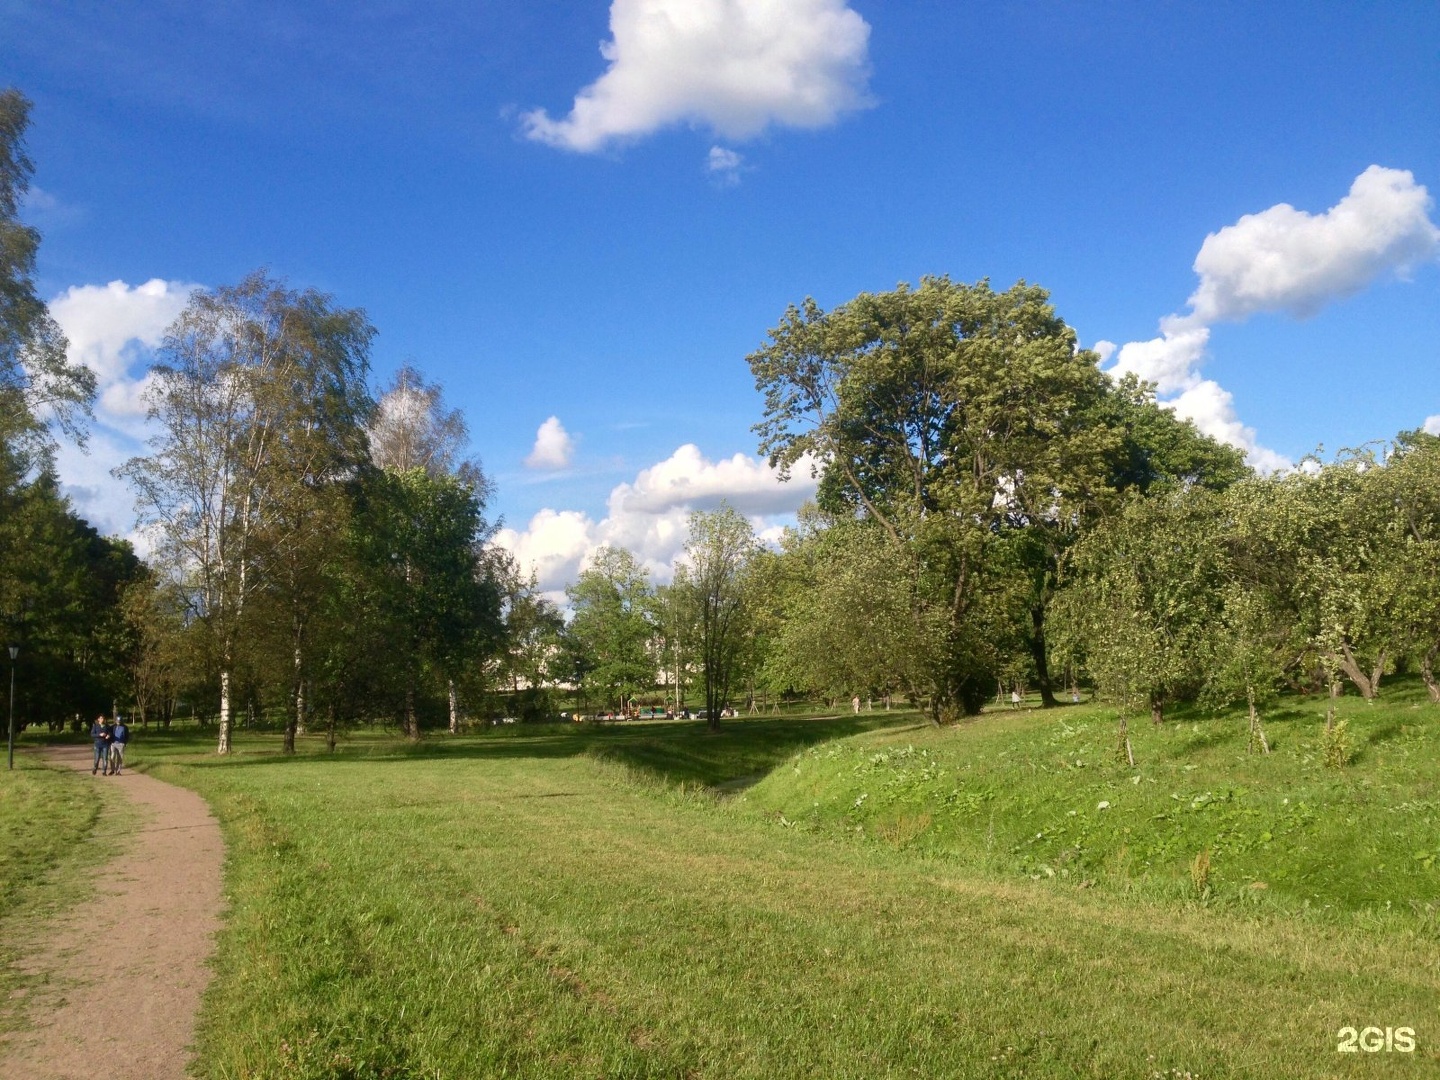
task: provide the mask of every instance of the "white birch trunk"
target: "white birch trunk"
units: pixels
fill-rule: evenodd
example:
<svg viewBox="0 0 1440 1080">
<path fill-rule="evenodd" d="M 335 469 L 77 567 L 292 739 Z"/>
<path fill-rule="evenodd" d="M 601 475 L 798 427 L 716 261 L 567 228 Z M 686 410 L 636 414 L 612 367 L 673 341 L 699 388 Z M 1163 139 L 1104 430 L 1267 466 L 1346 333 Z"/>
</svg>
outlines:
<svg viewBox="0 0 1440 1080">
<path fill-rule="evenodd" d="M 230 689 L 231 673 L 228 669 L 220 672 L 220 685 L 219 730 L 217 753 L 222 754 L 228 754 L 231 750 L 231 693 Z"/>
</svg>

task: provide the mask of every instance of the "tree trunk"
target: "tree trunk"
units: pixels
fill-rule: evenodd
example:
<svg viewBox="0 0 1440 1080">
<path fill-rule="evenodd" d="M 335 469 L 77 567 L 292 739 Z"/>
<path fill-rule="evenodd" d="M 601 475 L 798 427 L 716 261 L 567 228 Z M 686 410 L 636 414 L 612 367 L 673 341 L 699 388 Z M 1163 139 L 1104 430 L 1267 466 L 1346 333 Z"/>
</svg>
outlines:
<svg viewBox="0 0 1440 1080">
<path fill-rule="evenodd" d="M 1117 736 L 1117 754 L 1123 752 L 1124 757 L 1129 766 L 1133 768 L 1135 763 L 1131 743 L 1128 736 L 1128 722 L 1126 716 L 1122 713 L 1119 718 L 1119 726 Z"/>
<path fill-rule="evenodd" d="M 284 733 L 282 752 L 286 754 L 294 754 L 296 750 L 296 737 L 300 724 L 300 719 L 304 706 L 302 671 L 302 654 L 297 644 L 293 653 L 291 704 Z"/>
<path fill-rule="evenodd" d="M 1247 696 L 1249 715 L 1249 740 L 1247 748 L 1253 752 L 1257 744 L 1264 754 L 1268 754 L 1270 749 L 1260 721 L 1255 702 L 1255 694 L 1253 686 L 1247 684 Z"/>
<path fill-rule="evenodd" d="M 1151 718 L 1153 724 L 1158 725 L 1163 724 L 1164 720 L 1164 706 L 1165 700 L 1163 694 L 1156 692 L 1151 692 L 1150 697 Z"/>
<path fill-rule="evenodd" d="M 1340 683 L 1337 676 L 1332 675 L 1329 680 L 1329 696 L 1327 709 L 1325 729 L 1326 733 L 1333 731 L 1335 720 L 1335 703 L 1340 691 Z"/>
<path fill-rule="evenodd" d="M 1384 649 L 1379 650 L 1373 671 L 1368 674 L 1363 671 L 1354 655 L 1348 642 L 1342 642 L 1340 655 L 1334 658 L 1339 666 L 1360 691 L 1363 698 L 1367 700 L 1374 700 L 1377 695 L 1386 655 Z"/>
<path fill-rule="evenodd" d="M 327 721 L 326 738 L 327 750 L 332 753 L 336 750 L 336 726 L 334 705 L 330 705 L 327 710 Z"/>
<path fill-rule="evenodd" d="M 453 679 L 447 681 L 449 712 L 449 730 L 451 734 L 459 734 L 459 716 L 457 692 Z"/>
<path fill-rule="evenodd" d="M 228 667 L 220 672 L 220 697 L 219 730 L 217 753 L 222 754 L 228 754 L 231 750 L 231 673 Z"/>
<path fill-rule="evenodd" d="M 1423 658 L 1421 668 L 1421 673 L 1429 694 L 1431 702 L 1440 704 L 1440 684 L 1437 680 L 1434 671 L 1435 660 L 1440 653 L 1440 644 L 1426 652 Z"/>
<path fill-rule="evenodd" d="M 1040 604 L 1031 607 L 1032 633 L 1030 640 L 1030 647 L 1043 708 L 1057 707 L 1058 702 L 1054 695 L 1052 683 L 1048 669 L 1048 662 L 1045 632 L 1045 608 Z"/>
<path fill-rule="evenodd" d="M 414 686 L 406 686 L 403 727 L 406 738 L 412 741 L 419 740 L 418 718 L 416 714 Z"/>
</svg>

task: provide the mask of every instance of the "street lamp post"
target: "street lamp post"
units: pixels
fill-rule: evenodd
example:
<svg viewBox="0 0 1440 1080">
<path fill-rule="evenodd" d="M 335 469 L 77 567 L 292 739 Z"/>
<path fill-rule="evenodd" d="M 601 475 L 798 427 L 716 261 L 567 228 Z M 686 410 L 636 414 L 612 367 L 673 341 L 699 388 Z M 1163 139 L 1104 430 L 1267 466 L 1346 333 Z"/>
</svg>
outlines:
<svg viewBox="0 0 1440 1080">
<path fill-rule="evenodd" d="M 7 745 L 8 757 L 8 769 L 13 770 L 15 726 L 14 713 L 15 673 L 19 650 L 19 645 L 10 645 L 8 649 L 11 665 L 9 708 L 8 741 Z"/>
</svg>

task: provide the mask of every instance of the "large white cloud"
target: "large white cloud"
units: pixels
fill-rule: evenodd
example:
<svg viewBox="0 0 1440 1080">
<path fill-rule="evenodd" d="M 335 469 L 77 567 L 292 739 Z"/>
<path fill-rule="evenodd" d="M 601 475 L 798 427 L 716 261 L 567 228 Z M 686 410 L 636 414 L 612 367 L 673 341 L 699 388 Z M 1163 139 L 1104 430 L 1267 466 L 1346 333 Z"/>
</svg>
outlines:
<svg viewBox="0 0 1440 1080">
<path fill-rule="evenodd" d="M 589 152 L 681 122 L 704 125 L 733 140 L 754 136 L 772 124 L 808 128 L 830 125 L 843 112 L 868 105 L 868 24 L 842 0 L 614 0 L 610 12 L 611 38 L 600 46 L 609 66 L 599 79 L 579 92 L 568 116 L 556 120 L 541 108 L 523 114 L 524 132 L 532 139 L 572 151 Z"/>
<path fill-rule="evenodd" d="M 1355 179 L 1347 196 L 1325 212 L 1315 216 L 1282 203 L 1260 213 L 1243 216 L 1239 221 L 1207 236 L 1193 265 L 1201 283 L 1188 301 L 1192 311 L 1186 319 L 1197 325 L 1239 321 L 1261 312 L 1285 312 L 1301 318 L 1313 315 L 1331 302 L 1358 293 L 1381 277 L 1405 274 L 1440 253 L 1440 230 L 1428 218 L 1433 201 L 1424 186 L 1417 184 L 1411 172 L 1372 165 Z"/>
<path fill-rule="evenodd" d="M 688 517 L 692 511 L 713 509 L 725 502 L 750 519 L 762 535 L 774 537 L 778 519 L 793 513 L 816 490 L 807 468 L 798 468 L 793 480 L 784 483 L 763 461 L 741 454 L 711 462 L 692 444 L 686 444 L 663 461 L 640 471 L 634 481 L 618 484 L 609 494 L 605 517 L 597 521 L 581 511 L 545 509 L 534 516 L 523 530 L 501 529 L 496 542 L 514 554 L 524 569 L 535 571 L 541 588 L 555 596 L 577 577 L 600 545 L 622 546 L 633 552 L 659 581 L 669 580 L 686 541 Z"/>
<path fill-rule="evenodd" d="M 532 450 L 523 463 L 531 469 L 555 471 L 567 468 L 571 462 L 574 446 L 573 440 L 557 416 L 551 416 L 539 426 Z"/>
<path fill-rule="evenodd" d="M 1111 375 L 1133 374 L 1156 384 L 1159 398 L 1210 436 L 1244 449 L 1251 464 L 1265 471 L 1288 467 L 1286 458 L 1258 444 L 1255 431 L 1238 420 L 1231 393 L 1199 374 L 1214 323 L 1242 321 L 1257 313 L 1278 312 L 1300 317 L 1313 315 L 1329 303 L 1357 293 L 1381 278 L 1404 275 L 1440 254 L 1440 231 L 1428 217 L 1434 201 L 1410 172 L 1372 165 L 1355 179 L 1348 194 L 1327 211 L 1315 216 L 1283 203 L 1243 218 L 1206 237 L 1193 265 L 1201 281 L 1189 300 L 1189 311 L 1160 319 L 1160 337 L 1119 347 L 1104 341 L 1102 355 L 1116 354 Z"/>
<path fill-rule="evenodd" d="M 65 490 L 81 515 L 104 532 L 121 535 L 134 534 L 133 498 L 127 488 L 109 475 L 109 470 L 142 450 L 146 433 L 144 395 L 154 350 L 197 286 L 158 278 L 133 286 L 119 280 L 103 285 L 75 285 L 50 300 L 49 309 L 69 341 L 69 358 L 89 366 L 97 376 L 96 421 L 86 450 L 62 442 L 56 465 Z"/>
</svg>

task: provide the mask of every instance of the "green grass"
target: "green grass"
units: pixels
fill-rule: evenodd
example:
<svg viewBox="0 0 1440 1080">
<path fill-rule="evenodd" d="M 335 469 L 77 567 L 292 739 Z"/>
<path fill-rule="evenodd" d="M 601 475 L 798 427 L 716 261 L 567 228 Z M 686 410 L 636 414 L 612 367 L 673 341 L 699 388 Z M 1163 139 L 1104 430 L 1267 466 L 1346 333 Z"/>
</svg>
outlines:
<svg viewBox="0 0 1440 1080">
<path fill-rule="evenodd" d="M 181 735 L 137 744 L 135 760 L 209 798 L 227 832 L 229 914 L 198 1034 L 203 1078 L 622 1077 L 1266 1077 L 1432 1075 L 1440 1065 L 1440 944 L 1432 922 L 1340 904 L 1322 918 L 1279 904 L 1206 903 L 1161 889 L 1081 888 L 1080 863 L 1034 879 L 1023 870 L 1063 849 L 1008 850 L 1028 814 L 1131 813 L 1112 790 L 1176 805 L 1169 780 L 1188 776 L 1190 797 L 1227 780 L 1243 806 L 1275 784 L 1309 784 L 1317 819 L 1359 806 L 1413 839 L 1434 820 L 1395 809 L 1434 780 L 1433 712 L 1414 712 L 1418 733 L 1354 724 L 1363 751 L 1340 779 L 1307 765 L 1305 725 L 1272 724 L 1278 752 L 1264 763 L 1236 757 L 1219 721 L 1139 733 L 1140 784 L 1099 762 L 1062 768 L 1057 759 L 1097 752 L 1106 740 L 1101 716 L 1082 708 L 1009 716 L 936 732 L 908 716 L 736 722 L 712 736 L 697 723 L 503 729 L 473 738 L 434 737 L 417 750 L 378 738 L 356 738 L 332 759 L 313 751 L 285 761 L 267 736 L 221 762 Z M 1420 1049 L 1412 1055 L 1337 1055 L 1341 1026 L 1414 1026 Z M 878 809 L 859 821 L 789 810 L 823 769 L 831 802 L 859 778 Z M 969 780 L 983 766 L 993 791 L 975 816 L 920 809 L 930 792 L 979 791 Z M 719 799 L 701 787 L 777 769 L 745 794 Z M 966 773 L 964 786 L 917 780 L 930 756 Z M 1193 844 L 1183 830 L 1174 857 L 1153 855 L 1149 874 L 1172 877 Z M 929 812 L 931 824 L 874 842 L 886 823 Z M 1216 889 L 1231 887 L 1230 856 L 1213 835 Z M 908 774 L 890 804 L 875 781 Z M 1275 859 L 1309 832 L 1269 842 Z M 1173 822 L 1154 819 L 1145 836 L 1164 836 Z"/>
<path fill-rule="evenodd" d="M 1355 754 L 1345 769 L 1325 768 L 1320 746 L 1324 701 L 1293 699 L 1266 721 L 1273 754 L 1249 754 L 1244 720 L 1189 713 L 1156 729 L 1147 720 L 1132 727 L 1136 767 L 1116 760 L 1114 714 L 1087 705 L 1046 712 L 1002 712 L 954 731 L 920 727 L 897 734 L 882 732 L 800 752 L 745 796 L 751 805 L 798 829 L 852 834 L 990 872 L 1249 906 L 1260 904 L 1404 916 L 1440 926 L 1440 709 L 1428 703 L 1420 686 L 1401 684 L 1377 704 L 1344 697 L 1338 710 L 1348 721 Z M 1202 851 L 1210 859 L 1209 883 L 1201 896 L 1191 866 Z"/>
<path fill-rule="evenodd" d="M 13 771 L 0 772 L 0 1032 L 14 1030 L 27 1022 L 26 1004 L 39 978 L 15 965 L 33 944 L 46 919 L 91 895 L 93 871 L 107 861 L 131 819 L 115 794 L 95 778 L 66 769 L 48 767 L 31 754 L 17 754 Z"/>
</svg>

